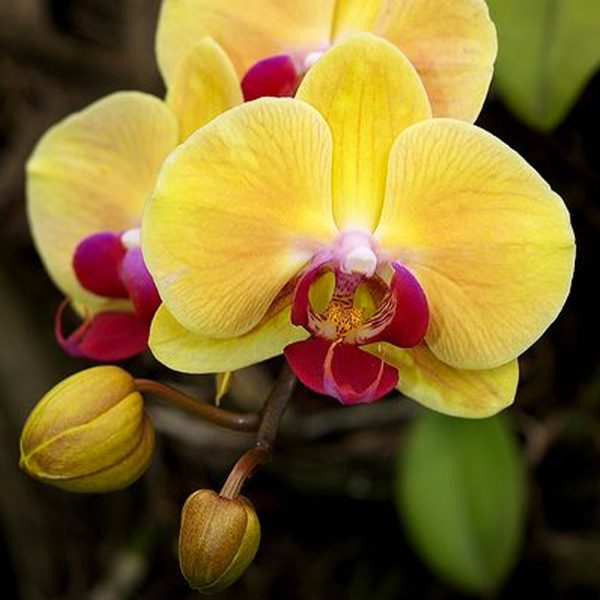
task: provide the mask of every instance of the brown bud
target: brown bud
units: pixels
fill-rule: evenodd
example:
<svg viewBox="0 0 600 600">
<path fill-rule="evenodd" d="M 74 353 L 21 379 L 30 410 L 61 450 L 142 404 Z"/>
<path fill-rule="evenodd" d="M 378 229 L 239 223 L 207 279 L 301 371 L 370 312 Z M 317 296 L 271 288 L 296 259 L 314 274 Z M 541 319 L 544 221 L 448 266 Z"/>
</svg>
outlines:
<svg viewBox="0 0 600 600">
<path fill-rule="evenodd" d="M 183 507 L 179 543 L 179 559 L 182 572 L 190 587 L 207 594 L 216 593 L 228 587 L 238 579 L 255 557 L 260 541 L 260 526 L 258 518 L 252 505 L 246 498 L 240 497 L 233 499 L 223 497 L 210 490 L 199 490 L 190 496 Z"/>
<path fill-rule="evenodd" d="M 147 469 L 154 450 L 154 428 L 144 412 L 143 398 L 135 389 L 133 378 L 124 370 L 114 366 L 98 366 L 75 374 L 58 384 L 43 397 L 29 417 L 22 432 L 20 467 L 30 475 L 46 483 L 74 492 L 105 492 L 123 488 L 133 482 Z"/>
</svg>

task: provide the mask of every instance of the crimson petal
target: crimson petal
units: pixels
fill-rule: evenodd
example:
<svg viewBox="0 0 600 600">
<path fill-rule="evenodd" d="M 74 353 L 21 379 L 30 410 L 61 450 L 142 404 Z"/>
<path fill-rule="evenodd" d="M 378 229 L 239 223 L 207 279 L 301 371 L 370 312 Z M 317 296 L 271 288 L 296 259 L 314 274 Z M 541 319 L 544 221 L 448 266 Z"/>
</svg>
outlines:
<svg viewBox="0 0 600 600">
<path fill-rule="evenodd" d="M 259 61 L 248 70 L 242 80 L 241 85 L 245 101 L 249 101 L 266 96 L 273 96 L 277 97 L 292 96 L 296 91 L 300 78 L 294 62 L 289 55 L 278 55 Z"/>
<path fill-rule="evenodd" d="M 141 250 L 138 246 L 128 250 L 122 262 L 120 272 L 121 278 L 127 290 L 132 302 L 137 315 L 143 320 L 149 322 L 153 317 L 161 302 L 157 289 L 145 264 Z"/>
<path fill-rule="evenodd" d="M 294 325 L 302 326 L 308 329 L 310 308 L 309 292 L 312 285 L 315 281 L 322 273 L 324 264 L 323 261 L 317 261 L 314 265 L 307 270 L 300 278 L 295 288 L 292 305 L 291 320 Z"/>
<path fill-rule="evenodd" d="M 407 269 L 398 263 L 391 263 L 394 271 L 390 284 L 390 292 L 393 300 L 392 305 L 393 315 L 384 329 L 375 336 L 363 341 L 363 343 L 371 343 L 377 341 L 386 341 L 399 347 L 414 347 L 422 341 L 427 331 L 429 320 L 429 310 L 426 296 L 416 277 Z"/>
<path fill-rule="evenodd" d="M 77 358 L 82 357 L 103 362 L 117 361 L 127 359 L 147 350 L 149 331 L 149 323 L 131 313 L 112 311 L 101 312 L 94 317 L 86 320 L 75 331 L 65 338 L 62 332 L 62 317 L 65 309 L 69 302 L 65 300 L 58 309 L 55 319 L 55 335 L 60 346 L 70 355 Z"/>
<path fill-rule="evenodd" d="M 85 289 L 100 296 L 111 298 L 127 298 L 128 294 L 119 274 L 121 263 L 125 255 L 125 250 L 122 244 L 120 235 L 113 232 L 99 232 L 82 240 L 76 248 L 73 258 L 73 267 L 78 280 Z"/>
<path fill-rule="evenodd" d="M 345 405 L 373 402 L 383 397 L 396 386 L 398 379 L 398 371 L 374 356 L 363 351 L 355 345 L 337 341 L 336 342 L 319 337 L 313 337 L 307 340 L 294 343 L 287 346 L 284 351 L 286 357 L 291 367 L 304 385 L 316 392 L 334 397 Z"/>
</svg>

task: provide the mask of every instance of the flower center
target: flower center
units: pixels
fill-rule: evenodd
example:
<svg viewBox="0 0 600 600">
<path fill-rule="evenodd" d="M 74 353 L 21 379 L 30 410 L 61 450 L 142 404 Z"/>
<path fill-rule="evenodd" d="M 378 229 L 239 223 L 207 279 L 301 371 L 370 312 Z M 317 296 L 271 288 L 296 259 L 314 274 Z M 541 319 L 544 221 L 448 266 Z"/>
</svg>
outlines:
<svg viewBox="0 0 600 600">
<path fill-rule="evenodd" d="M 160 302 L 157 290 L 144 262 L 140 246 L 140 228 L 133 228 L 122 232 L 106 231 L 93 234 L 83 239 L 76 248 L 73 258 L 73 268 L 80 285 L 90 292 L 105 298 L 131 300 L 135 313 L 146 321 L 151 319 Z"/>
<path fill-rule="evenodd" d="M 368 277 L 372 277 L 374 275 L 377 265 L 377 257 L 371 248 L 366 246 L 358 246 L 347 253 L 342 262 L 342 270 L 346 273 L 358 273 L 363 274 Z"/>
<path fill-rule="evenodd" d="M 349 230 L 342 233 L 335 245 L 333 249 L 333 255 L 337 262 L 340 270 L 344 273 L 349 274 L 355 273 L 363 275 L 369 278 L 373 277 L 377 269 L 379 260 L 378 255 L 378 249 L 370 233 L 358 230 Z"/>
<path fill-rule="evenodd" d="M 285 54 L 267 57 L 255 63 L 245 74 L 241 83 L 245 101 L 250 101 L 264 96 L 280 97 L 293 96 L 306 73 L 324 54 L 324 50 L 310 51 L 304 55 L 295 53 L 291 55 Z"/>
<path fill-rule="evenodd" d="M 307 329 L 313 336 L 338 343 L 362 345 L 382 340 L 388 341 L 400 347 L 411 347 L 421 342 L 428 327 L 429 314 L 426 297 L 419 283 L 412 273 L 399 263 L 382 260 L 379 250 L 370 233 L 355 230 L 344 232 L 332 247 L 324 250 L 314 258 L 313 266 L 306 271 L 296 284 L 292 309 L 292 322 Z"/>
<path fill-rule="evenodd" d="M 353 343 L 369 323 L 369 319 L 376 310 L 382 297 L 385 293 L 386 285 L 378 276 L 369 279 L 362 273 L 347 273 L 338 269 L 325 274 L 310 286 L 310 298 L 308 308 L 308 328 L 315 334 L 330 340 L 343 340 Z M 334 282 L 330 281 L 333 274 Z"/>
<path fill-rule="evenodd" d="M 337 301 L 332 301 L 323 315 L 324 322 L 328 323 L 334 326 L 336 331 L 336 338 L 341 338 L 363 325 L 364 321 L 364 309 L 355 307 L 349 307 Z"/>
<path fill-rule="evenodd" d="M 103 231 L 91 235 L 83 239 L 76 248 L 73 258 L 73 267 L 79 283 L 87 290 L 99 296 L 117 299 L 126 299 L 129 295 L 120 275 L 120 267 L 128 250 L 123 241 L 124 234 L 119 232 Z"/>
</svg>

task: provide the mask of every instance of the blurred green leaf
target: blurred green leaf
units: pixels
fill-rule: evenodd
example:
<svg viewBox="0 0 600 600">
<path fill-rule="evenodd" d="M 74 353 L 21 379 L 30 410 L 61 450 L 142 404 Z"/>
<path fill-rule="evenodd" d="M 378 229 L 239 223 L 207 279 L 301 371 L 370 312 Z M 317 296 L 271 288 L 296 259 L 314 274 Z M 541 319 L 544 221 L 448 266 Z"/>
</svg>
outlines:
<svg viewBox="0 0 600 600">
<path fill-rule="evenodd" d="M 585 85 L 600 65 L 600 0 L 487 0 L 498 31 L 499 51 L 495 74 L 499 92 L 516 115 L 531 126 L 541 130 L 550 130 L 559 124 L 577 100 Z"/>
<path fill-rule="evenodd" d="M 525 492 L 519 450 L 513 435 L 502 416 L 481 420 L 465 420 L 448 417 L 428 411 L 415 419 L 399 458 L 396 481 L 396 500 L 408 535 L 416 550 L 427 565 L 442 578 L 464 591 L 481 594 L 489 592 L 499 587 L 515 563 L 522 533 Z"/>
</svg>

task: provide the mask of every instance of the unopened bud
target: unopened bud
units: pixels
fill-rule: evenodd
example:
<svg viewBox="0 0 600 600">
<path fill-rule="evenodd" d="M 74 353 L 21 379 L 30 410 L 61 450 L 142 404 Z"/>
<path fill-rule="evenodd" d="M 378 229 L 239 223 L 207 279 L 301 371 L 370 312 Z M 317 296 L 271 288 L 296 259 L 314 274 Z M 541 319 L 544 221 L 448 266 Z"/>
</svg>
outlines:
<svg viewBox="0 0 600 600">
<path fill-rule="evenodd" d="M 29 417 L 22 432 L 20 466 L 29 475 L 46 483 L 74 492 L 107 492 L 123 488 L 135 481 L 148 468 L 154 449 L 154 429 L 144 410 L 143 398 L 135 389 L 134 380 L 126 371 L 114 366 L 99 366 L 76 373 L 51 389 L 39 402 Z"/>
<path fill-rule="evenodd" d="M 228 587 L 240 577 L 255 557 L 260 541 L 260 526 L 258 518 L 252 505 L 246 498 L 240 497 L 233 499 L 223 497 L 210 490 L 199 490 L 190 496 L 183 507 L 179 543 L 179 559 L 182 572 L 191 587 L 203 593 L 209 594 L 218 592 Z"/>
</svg>

